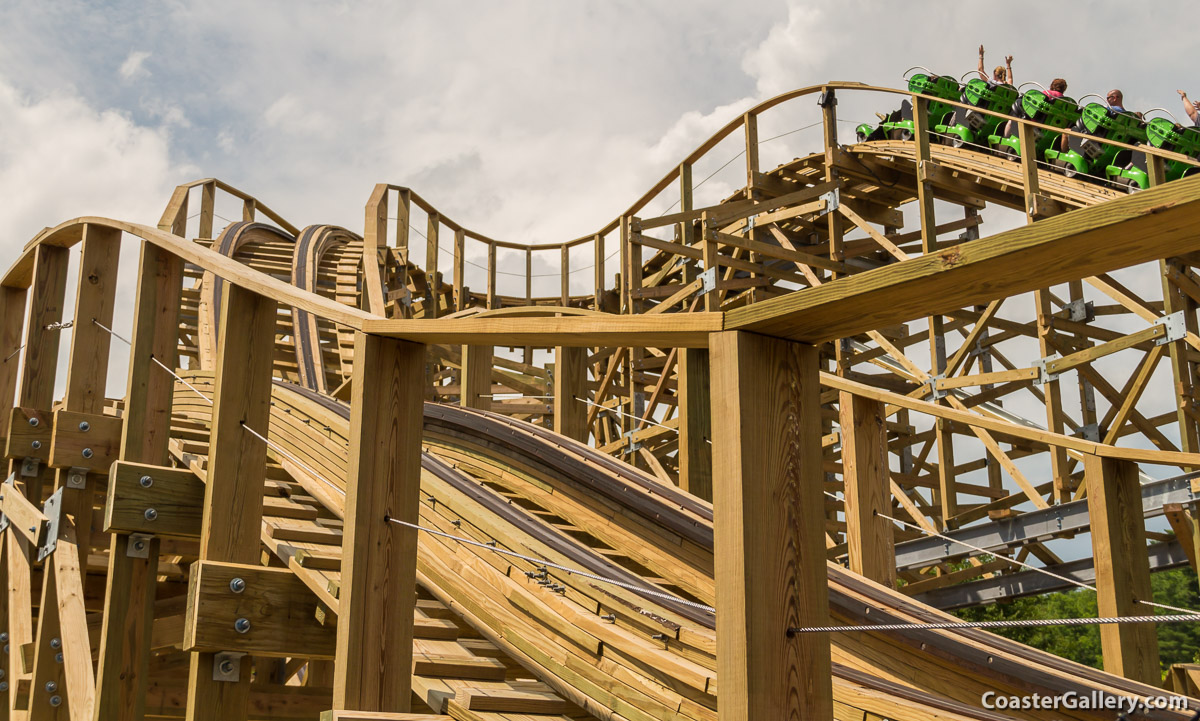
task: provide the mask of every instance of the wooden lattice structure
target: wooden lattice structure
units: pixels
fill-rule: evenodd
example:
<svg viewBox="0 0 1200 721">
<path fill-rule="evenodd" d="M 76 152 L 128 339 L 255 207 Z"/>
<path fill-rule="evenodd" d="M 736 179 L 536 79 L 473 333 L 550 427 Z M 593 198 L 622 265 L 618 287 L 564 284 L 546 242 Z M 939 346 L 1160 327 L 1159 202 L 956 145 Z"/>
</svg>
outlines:
<svg viewBox="0 0 1200 721">
<path fill-rule="evenodd" d="M 611 223 L 581 238 L 542 247 L 497 241 L 462 226 L 408 188 L 379 184 L 367 200 L 363 232 L 326 225 L 294 226 L 253 197 L 212 178 L 177 187 L 157 228 L 99 217 L 80 217 L 38 234 L 0 282 L 0 424 L 11 472 L 0 499 L 5 582 L 0 717 L 18 719 L 295 719 L 624 720 L 1112 718 L 1108 711 L 1000 712 L 980 708 L 982 693 L 1153 695 L 1161 686 L 1153 623 L 1103 626 L 1104 673 L 981 632 L 965 629 L 793 634 L 792 627 L 945 621 L 945 609 L 1064 587 L 1021 565 L 1033 563 L 1097 588 L 1102 616 L 1149 615 L 1151 572 L 1196 561 L 1197 411 L 1200 179 L 1164 182 L 1163 162 L 1187 158 L 1142 148 L 1154 187 L 1134 195 L 1020 160 L 940 144 L 926 132 L 926 97 L 847 83 L 809 87 L 770 100 L 729 123 Z M 837 100 L 854 92 L 913 102 L 915 139 L 839 143 Z M 761 168 L 760 122 L 779 109 L 812 110 L 824 137 L 811 154 Z M 733 140 L 745 166 L 734 192 L 703 206 L 693 172 Z M 122 239 L 140 243 L 131 335 L 113 332 Z M 1024 212 L 1026 225 L 989 235 L 981 231 L 987 204 Z M 1065 562 L 1050 546 L 1090 531 L 1092 557 Z M 558 294 L 535 297 L 535 270 L 557 259 Z M 129 359 L 124 397 L 107 397 L 112 356 Z M 1167 685 L 1194 696 L 1196 669 L 1175 667 Z M 1189 719 L 1200 700 L 1185 710 L 1145 711 L 1144 718 Z M 218 208 L 240 205 L 243 219 L 218 228 Z M 501 293 L 501 274 L 517 275 L 525 292 Z M 1027 148 L 1042 125 L 1016 120 Z"/>
</svg>

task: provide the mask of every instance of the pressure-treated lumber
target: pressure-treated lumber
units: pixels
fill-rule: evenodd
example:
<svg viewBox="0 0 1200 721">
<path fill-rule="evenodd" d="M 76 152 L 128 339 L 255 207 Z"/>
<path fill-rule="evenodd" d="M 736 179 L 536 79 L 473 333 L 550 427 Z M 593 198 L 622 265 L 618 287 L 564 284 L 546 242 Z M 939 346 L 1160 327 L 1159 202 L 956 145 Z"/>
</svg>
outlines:
<svg viewBox="0 0 1200 721">
<path fill-rule="evenodd" d="M 715 578 L 719 613 L 717 664 L 721 686 L 720 721 L 748 721 L 759 718 L 832 720 L 830 641 L 826 634 L 788 635 L 789 627 L 828 624 L 829 616 L 825 567 L 823 473 L 820 444 L 818 354 L 814 347 L 742 332 L 715 334 L 711 348 L 713 392 Z"/>
<path fill-rule="evenodd" d="M 889 587 L 895 586 L 896 574 L 893 523 L 879 514 L 890 515 L 890 481 L 884 403 L 872 399 L 857 397 L 843 391 L 839 398 L 847 541 L 850 570 Z"/>
<path fill-rule="evenodd" d="M 588 350 L 584 348 L 558 346 L 555 350 L 554 383 L 554 431 L 569 438 L 587 443 L 589 434 L 587 419 L 587 406 L 581 399 L 587 399 L 589 392 L 587 383 L 588 375 Z"/>
<path fill-rule="evenodd" d="M 1088 457 L 1084 463 L 1085 478 L 1092 529 L 1093 554 L 1096 561 L 1096 587 L 1098 591 L 1098 612 L 1101 617 L 1153 615 L 1154 609 L 1138 601 L 1153 601 L 1146 549 L 1146 534 L 1143 520 L 1138 465 L 1128 461 Z M 1114 624 L 1101 626 L 1101 638 L 1104 667 L 1106 671 L 1147 683 L 1156 683 L 1160 680 L 1158 645 L 1154 624 Z"/>
<path fill-rule="evenodd" d="M 249 428 L 264 436 L 268 433 L 276 308 L 276 301 L 231 284 L 225 290 L 220 318 L 216 388 L 212 411 L 211 456 L 207 475 L 200 543 L 200 559 L 238 563 L 253 563 L 258 560 L 267 446 L 251 434 Z M 250 688 L 252 657 L 242 657 L 239 681 L 213 681 L 215 656 L 212 652 L 192 652 L 189 667 L 188 719 L 198 721 L 237 718 L 246 714 Z"/>
<path fill-rule="evenodd" d="M 359 333 L 355 343 L 356 364 L 351 405 L 350 454 L 346 487 L 344 549 L 334 679 L 333 708 L 366 711 L 406 712 L 410 710 L 415 569 L 418 531 L 392 523 L 390 519 L 416 524 L 420 484 L 424 345 Z"/>
</svg>

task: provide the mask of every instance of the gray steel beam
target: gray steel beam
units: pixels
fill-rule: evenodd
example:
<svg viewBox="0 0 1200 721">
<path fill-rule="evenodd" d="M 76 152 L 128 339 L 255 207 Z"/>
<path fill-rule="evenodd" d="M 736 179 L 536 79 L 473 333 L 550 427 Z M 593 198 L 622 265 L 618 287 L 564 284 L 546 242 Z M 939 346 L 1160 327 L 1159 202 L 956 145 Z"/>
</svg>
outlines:
<svg viewBox="0 0 1200 721">
<path fill-rule="evenodd" d="M 968 527 L 943 534 L 993 553 L 1088 530 L 1090 523 L 1086 498 L 1022 514 L 1012 518 Z M 904 570 L 926 567 L 940 562 L 977 554 L 965 546 L 935 537 L 926 537 L 896 544 L 897 569 Z M 1172 478 L 1143 484 L 1142 491 L 1143 508 L 1146 519 L 1162 515 L 1163 505 L 1172 503 L 1189 504 L 1200 500 L 1200 493 L 1192 493 L 1190 479 L 1200 478 L 1200 473 L 1191 473 Z"/>
<path fill-rule="evenodd" d="M 914 595 L 913 599 L 943 610 L 962 608 L 1071 589 L 1074 585 L 1036 571 L 1028 570 L 1015 573 L 978 580 Z M 1186 553 L 1177 540 L 1148 546 L 1151 572 L 1168 570 L 1188 563 Z M 1090 585 L 1095 584 L 1095 570 L 1092 557 L 1045 568 L 1053 573 Z"/>
</svg>

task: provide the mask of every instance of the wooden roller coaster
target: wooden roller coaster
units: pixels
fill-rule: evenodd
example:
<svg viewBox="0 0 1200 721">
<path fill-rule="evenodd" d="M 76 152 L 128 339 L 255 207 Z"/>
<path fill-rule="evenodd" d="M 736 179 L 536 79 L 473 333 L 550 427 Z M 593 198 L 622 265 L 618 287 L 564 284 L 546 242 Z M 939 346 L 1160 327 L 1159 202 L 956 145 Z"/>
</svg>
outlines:
<svg viewBox="0 0 1200 721">
<path fill-rule="evenodd" d="M 983 695 L 1136 698 L 1177 693 L 1174 709 L 1139 709 L 1128 717 L 1184 721 L 1200 710 L 1197 668 L 1176 666 L 1162 682 L 1154 622 L 1102 625 L 1104 672 L 971 628 L 923 628 L 955 619 L 946 610 L 1082 585 L 1095 587 L 1102 617 L 1154 615 L 1150 573 L 1191 563 L 1200 555 L 1200 408 L 1196 388 L 1200 346 L 1200 179 L 1164 180 L 1163 163 L 1191 158 L 1143 147 L 1152 187 L 1136 194 L 972 147 L 949 147 L 927 131 L 925 95 L 835 82 L 778 96 L 730 122 L 611 223 L 581 238 L 548 246 L 501 242 L 461 226 L 408 188 L 378 184 L 367 202 L 363 233 L 328 225 L 294 226 L 257 199 L 213 178 L 177 187 L 157 227 L 84 216 L 38 233 L 0 283 L 0 425 L 11 470 L 0 497 L 2 552 L 0 719 L 198 719 L 733 721 L 737 720 L 1116 719 L 1112 708 L 986 709 Z M 914 139 L 840 144 L 837 100 L 856 94 L 913 103 Z M 783 112 L 813 114 L 824 135 L 817 152 L 765 169 L 759 124 Z M 724 196 L 701 204 L 692 170 L 718 164 L 732 144 L 746 162 Z M 980 230 L 987 203 L 1025 213 L 1024 225 L 985 236 Z M 139 243 L 136 281 L 126 294 L 116 281 L 122 244 Z M 129 366 L 122 398 L 107 394 L 110 359 Z M 558 294 L 534 296 L 541 269 L 558 265 Z M 218 229 L 219 210 L 240 205 L 242 217 Z M 1016 119 L 1023 141 L 1046 127 Z M 890 630 L 801 631 L 883 624 Z"/>
</svg>

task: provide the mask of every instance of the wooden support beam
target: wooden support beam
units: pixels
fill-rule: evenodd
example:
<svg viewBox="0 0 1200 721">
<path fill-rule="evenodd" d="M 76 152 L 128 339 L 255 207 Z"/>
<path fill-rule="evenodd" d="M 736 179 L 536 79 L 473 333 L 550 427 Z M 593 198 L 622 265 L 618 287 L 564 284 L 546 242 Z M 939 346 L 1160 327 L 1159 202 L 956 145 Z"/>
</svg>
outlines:
<svg viewBox="0 0 1200 721">
<path fill-rule="evenodd" d="M 427 317 L 437 318 L 439 314 L 439 302 L 441 279 L 441 275 L 439 271 L 439 236 L 441 223 L 439 214 L 435 212 L 429 212 L 427 218 L 426 249 L 425 267 L 427 294 Z"/>
<path fill-rule="evenodd" d="M 266 437 L 268 431 L 277 304 L 273 300 L 231 284 L 226 289 L 221 314 L 209 462 L 201 532 L 200 559 L 236 563 L 258 563 L 259 555 L 267 446 L 250 433 L 248 428 Z M 190 656 L 187 713 L 191 721 L 216 720 L 245 717 L 249 700 L 252 658 L 242 656 L 239 681 L 214 681 L 215 653 L 194 651 Z M 423 377 L 418 367 L 413 377 Z"/>
<path fill-rule="evenodd" d="M 1186 178 L 1158 187 L 946 249 L 727 312 L 725 330 L 747 330 L 812 343 L 848 336 L 927 315 L 950 311 L 1164 257 L 1200 250 L 1200 237 L 1187 230 L 1200 221 L 1200 178 Z M 1143 238 L 1139 243 L 1126 242 L 1129 237 Z M 1028 268 L 1039 268 L 1039 273 L 1029 273 Z"/>
<path fill-rule="evenodd" d="M 1101 617 L 1152 615 L 1152 608 L 1137 601 L 1152 599 L 1138 467 L 1134 462 L 1087 456 L 1084 465 L 1098 593 L 1098 612 Z M 1155 624 L 1112 624 L 1100 626 L 1104 671 L 1156 686 L 1160 681 L 1158 644 Z"/>
<path fill-rule="evenodd" d="M 333 700 L 333 708 L 367 711 L 406 712 L 410 710 L 417 539 L 417 531 L 388 521 L 418 522 L 421 441 L 423 425 L 421 377 L 425 346 L 358 333 L 356 343 L 344 533 Z"/>
<path fill-rule="evenodd" d="M 885 407 L 882 402 L 853 395 L 842 390 L 839 399 L 846 525 L 850 570 L 889 587 L 894 587 L 896 578 L 893 523 L 877 514 L 890 514 L 891 499 Z"/>
<path fill-rule="evenodd" d="M 588 348 L 556 346 L 555 351 L 554 380 L 554 431 L 558 433 L 586 444 L 589 438 L 589 429 L 587 421 L 587 405 L 579 399 L 588 399 Z"/>
<path fill-rule="evenodd" d="M 491 387 L 493 364 L 493 347 L 480 345 L 464 345 L 461 352 L 460 381 L 460 406 L 486 410 L 491 409 Z"/>
<path fill-rule="evenodd" d="M 680 486 L 692 494 L 709 501 L 713 500 L 712 462 L 712 430 L 710 380 L 710 351 L 706 349 L 680 349 L 678 355 L 677 382 L 679 446 L 678 459 Z"/>
<path fill-rule="evenodd" d="M 171 402 L 174 379 L 151 362 L 151 356 L 174 368 L 177 364 L 177 333 L 182 288 L 183 262 L 179 257 L 143 241 L 139 266 L 120 454 L 121 460 L 160 466 L 167 463 Z M 148 684 L 149 647 L 152 633 L 159 541 L 132 540 L 127 533 L 114 533 L 110 539 L 104 620 L 100 641 L 94 720 L 141 721 Z M 110 492 L 117 485 L 110 479 Z M 145 544 L 140 551 L 134 545 Z"/>
<path fill-rule="evenodd" d="M 833 713 L 829 635 L 805 634 L 789 638 L 788 627 L 829 623 L 827 574 L 825 554 L 818 350 L 814 347 L 745 333 L 715 333 L 712 346 L 714 449 L 714 512 L 716 605 L 718 609 L 717 670 L 721 683 L 720 721 L 797 718 L 830 721 Z"/>
</svg>

